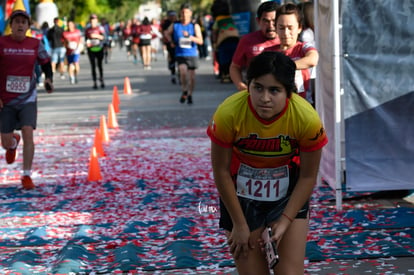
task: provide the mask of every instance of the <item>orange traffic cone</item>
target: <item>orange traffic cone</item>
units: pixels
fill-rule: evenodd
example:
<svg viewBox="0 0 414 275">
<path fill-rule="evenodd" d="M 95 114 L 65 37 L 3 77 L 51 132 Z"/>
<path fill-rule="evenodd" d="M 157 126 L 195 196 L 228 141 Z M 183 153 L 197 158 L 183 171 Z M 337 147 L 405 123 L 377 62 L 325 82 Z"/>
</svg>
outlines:
<svg viewBox="0 0 414 275">
<path fill-rule="evenodd" d="M 95 130 L 94 146 L 96 149 L 97 155 L 100 157 L 105 156 L 105 154 L 102 143 L 102 139 L 100 131 L 97 127 Z"/>
<path fill-rule="evenodd" d="M 108 128 L 107 127 L 105 115 L 101 115 L 100 124 L 100 130 L 101 138 L 102 142 L 106 143 L 110 141 L 108 132 Z"/>
<path fill-rule="evenodd" d="M 110 128 L 114 129 L 119 127 L 118 124 L 116 116 L 113 105 L 111 102 L 108 106 L 108 128 Z"/>
<path fill-rule="evenodd" d="M 131 95 L 132 93 L 130 82 L 129 77 L 125 77 L 124 82 L 124 94 Z"/>
<path fill-rule="evenodd" d="M 120 111 L 119 105 L 120 103 L 118 92 L 118 90 L 117 86 L 114 86 L 113 91 L 112 103 L 114 108 L 115 113 L 119 113 Z"/>
<path fill-rule="evenodd" d="M 94 146 L 91 150 L 90 160 L 88 176 L 88 181 L 97 181 L 102 180 L 102 177 L 100 171 L 99 161 L 97 155 L 96 149 Z"/>
</svg>

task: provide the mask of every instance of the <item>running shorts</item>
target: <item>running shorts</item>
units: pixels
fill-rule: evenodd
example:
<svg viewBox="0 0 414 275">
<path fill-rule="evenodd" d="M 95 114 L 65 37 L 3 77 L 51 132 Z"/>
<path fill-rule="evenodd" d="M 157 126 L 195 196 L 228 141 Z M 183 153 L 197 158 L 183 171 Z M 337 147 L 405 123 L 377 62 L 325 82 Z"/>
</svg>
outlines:
<svg viewBox="0 0 414 275">
<path fill-rule="evenodd" d="M 190 56 L 176 56 L 176 60 L 178 65 L 184 64 L 187 65 L 188 70 L 194 70 L 198 68 L 198 57 Z"/>
<path fill-rule="evenodd" d="M 10 133 L 16 130 L 20 130 L 22 126 L 31 126 L 36 130 L 37 118 L 37 106 L 36 102 L 31 102 L 13 106 L 7 105 L 3 106 L 0 112 L 0 129 L 1 133 Z"/>
<path fill-rule="evenodd" d="M 241 197 L 238 197 L 240 204 L 248 225 L 251 232 L 259 228 L 264 227 L 269 225 L 273 222 L 279 219 L 283 212 L 289 200 L 290 196 L 275 202 L 259 201 Z M 231 218 L 221 199 L 220 200 L 220 215 L 219 226 L 224 229 L 230 231 L 232 230 L 233 226 Z M 301 209 L 296 216 L 295 219 L 306 219 L 308 215 L 309 209 L 309 200 Z"/>
<path fill-rule="evenodd" d="M 68 64 L 77 63 L 78 63 L 80 58 L 80 54 L 69 54 L 71 55 L 67 55 L 67 60 Z"/>
</svg>

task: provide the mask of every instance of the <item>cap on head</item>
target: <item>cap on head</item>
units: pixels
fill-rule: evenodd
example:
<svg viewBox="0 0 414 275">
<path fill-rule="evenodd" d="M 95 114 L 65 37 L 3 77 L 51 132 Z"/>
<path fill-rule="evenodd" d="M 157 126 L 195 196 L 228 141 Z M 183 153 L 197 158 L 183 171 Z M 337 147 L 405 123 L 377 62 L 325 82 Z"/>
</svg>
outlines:
<svg viewBox="0 0 414 275">
<path fill-rule="evenodd" d="M 91 14 L 90 16 L 90 20 L 93 19 L 98 19 L 98 16 L 95 14 Z"/>
<path fill-rule="evenodd" d="M 30 21 L 30 16 L 26 11 L 22 10 L 15 10 L 15 12 L 14 10 L 10 16 L 10 22 L 17 16 L 22 16 L 26 18 Z"/>
</svg>

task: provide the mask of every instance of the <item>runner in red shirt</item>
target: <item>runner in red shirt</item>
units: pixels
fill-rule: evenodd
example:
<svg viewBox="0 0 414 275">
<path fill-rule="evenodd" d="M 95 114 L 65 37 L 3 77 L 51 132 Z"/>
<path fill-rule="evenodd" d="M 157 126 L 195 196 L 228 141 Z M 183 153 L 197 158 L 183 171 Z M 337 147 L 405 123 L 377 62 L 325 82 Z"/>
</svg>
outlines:
<svg viewBox="0 0 414 275">
<path fill-rule="evenodd" d="M 144 68 L 144 70 L 150 70 L 151 68 L 151 41 L 153 37 L 153 34 L 151 24 L 148 18 L 146 17 L 145 17 L 138 29 L 139 41 L 139 45 L 140 55 L 142 59 Z"/>
<path fill-rule="evenodd" d="M 275 26 L 276 10 L 278 7 L 277 3 L 273 1 L 263 2 L 258 8 L 256 20 L 259 26 L 260 30 L 244 35 L 240 40 L 233 56 L 232 62 L 230 66 L 230 76 L 232 81 L 239 91 L 247 89 L 247 86 L 243 78 L 242 71 L 247 68 L 252 58 L 264 51 L 269 51 L 271 47 L 280 43 L 276 31 Z"/>
<path fill-rule="evenodd" d="M 80 56 L 80 47 L 82 36 L 80 30 L 76 28 L 74 21 L 68 21 L 68 30 L 63 33 L 64 42 L 66 49 L 66 54 L 68 65 L 68 71 L 71 85 L 72 84 L 78 83 L 77 76 L 80 70 L 79 60 Z"/>
<path fill-rule="evenodd" d="M 319 57 L 319 55 L 313 44 L 309 43 L 305 43 L 297 40 L 302 29 L 301 16 L 298 7 L 292 3 L 284 4 L 277 10 L 276 23 L 276 30 L 280 39 L 280 44 L 274 50 L 280 51 L 291 58 L 295 62 L 297 69 L 295 79 L 295 81 L 299 95 L 305 98 L 311 103 L 313 103 L 312 94 L 308 94 L 310 82 L 310 69 L 317 65 Z"/>
<path fill-rule="evenodd" d="M 33 132 L 36 127 L 37 119 L 37 101 L 36 78 L 35 67 L 36 63 L 40 64 L 45 76 L 44 86 L 50 94 L 53 90 L 53 83 L 52 85 L 53 74 L 49 56 L 40 40 L 35 38 L 25 37 L 30 25 L 30 17 L 24 10 L 15 10 L 10 17 L 11 35 L 0 37 L 0 120 L 1 142 L 3 147 L 6 151 L 5 161 L 10 164 L 15 161 L 17 154 L 17 147 L 21 138 L 19 134 L 13 132 L 16 130 L 21 130 L 24 142 L 23 147 L 23 171 L 22 184 L 24 189 L 33 189 L 34 185 L 31 178 L 31 171 L 34 154 L 34 150 Z"/>
<path fill-rule="evenodd" d="M 125 46 L 126 46 L 127 55 L 128 59 L 132 53 L 132 20 L 128 20 L 125 26 L 122 30 L 122 38 L 124 41 Z"/>
<path fill-rule="evenodd" d="M 138 63 L 138 55 L 140 39 L 139 34 L 140 25 L 140 21 L 136 18 L 134 18 L 131 27 L 131 32 L 132 44 L 131 49 L 133 57 L 134 58 L 133 62 L 136 66 Z"/>
</svg>

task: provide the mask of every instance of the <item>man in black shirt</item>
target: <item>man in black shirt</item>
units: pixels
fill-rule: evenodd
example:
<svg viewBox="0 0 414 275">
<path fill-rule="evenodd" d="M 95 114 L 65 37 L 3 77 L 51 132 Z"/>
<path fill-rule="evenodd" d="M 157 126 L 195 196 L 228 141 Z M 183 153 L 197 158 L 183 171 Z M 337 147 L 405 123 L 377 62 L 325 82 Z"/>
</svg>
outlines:
<svg viewBox="0 0 414 275">
<path fill-rule="evenodd" d="M 168 69 L 170 70 L 171 74 L 171 82 L 176 85 L 176 76 L 175 78 L 176 70 L 176 69 L 175 48 L 171 47 L 171 41 L 170 41 L 166 38 L 165 33 L 168 29 L 170 25 L 177 21 L 177 13 L 174 11 L 171 11 L 171 10 L 167 12 L 167 19 L 161 24 L 161 28 L 163 37 L 163 42 L 166 46 L 166 47 L 168 54 Z"/>
<path fill-rule="evenodd" d="M 63 34 L 64 30 L 58 25 L 59 23 L 59 18 L 54 18 L 54 26 L 48 30 L 47 37 L 50 43 L 51 48 L 52 68 L 55 73 L 56 69 L 59 71 L 61 79 L 65 79 L 64 72 L 64 62 L 66 51 L 66 49 L 63 43 Z"/>
</svg>

